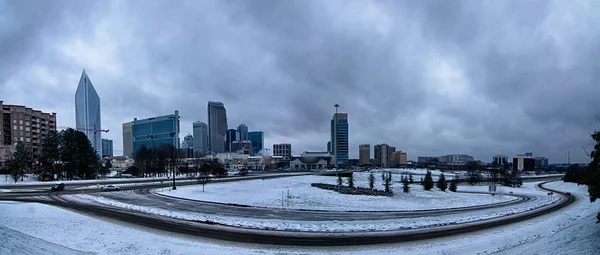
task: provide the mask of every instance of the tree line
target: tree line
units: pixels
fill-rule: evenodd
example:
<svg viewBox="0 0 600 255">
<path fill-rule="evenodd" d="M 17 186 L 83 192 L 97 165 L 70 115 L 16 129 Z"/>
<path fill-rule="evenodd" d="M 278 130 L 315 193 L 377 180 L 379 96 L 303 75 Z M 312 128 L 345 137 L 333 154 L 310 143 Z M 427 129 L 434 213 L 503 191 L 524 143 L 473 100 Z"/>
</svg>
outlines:
<svg viewBox="0 0 600 255">
<path fill-rule="evenodd" d="M 91 179 L 95 178 L 102 167 L 99 157 L 87 137 L 83 132 L 69 128 L 60 132 L 50 131 L 42 140 L 42 149 L 38 155 L 33 155 L 32 151 L 22 142 L 18 142 L 13 153 L 8 160 L 8 171 L 15 182 L 24 177 L 27 172 L 34 172 L 53 180 L 54 174 L 59 179 Z M 34 161 L 34 157 L 39 159 Z"/>
</svg>

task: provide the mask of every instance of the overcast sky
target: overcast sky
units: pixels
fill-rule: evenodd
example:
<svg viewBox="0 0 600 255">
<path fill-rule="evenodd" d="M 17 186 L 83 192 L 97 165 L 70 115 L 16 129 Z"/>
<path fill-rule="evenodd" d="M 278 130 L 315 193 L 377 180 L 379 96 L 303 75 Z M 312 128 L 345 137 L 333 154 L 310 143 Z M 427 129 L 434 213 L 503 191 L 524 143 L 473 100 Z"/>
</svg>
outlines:
<svg viewBox="0 0 600 255">
<path fill-rule="evenodd" d="M 75 126 L 74 95 L 83 68 L 87 72 L 101 99 L 103 128 L 111 129 L 103 138 L 113 139 L 116 155 L 122 152 L 122 122 L 168 114 L 178 108 L 181 116 L 181 138 L 192 131 L 192 121 L 207 121 L 207 101 L 221 101 L 225 104 L 230 128 L 244 122 L 252 130 L 264 130 L 266 147 L 271 148 L 273 143 L 291 142 L 294 153 L 310 150 L 324 151 L 329 137 L 328 125 L 338 102 L 341 112 L 349 112 L 350 134 L 350 156 L 357 159 L 359 143 L 387 143 L 407 152 L 410 160 L 420 156 L 436 156 L 448 153 L 466 153 L 488 162 L 494 154 L 514 155 L 525 152 L 548 157 L 551 162 L 566 162 L 568 149 L 574 162 L 589 162 L 580 145 L 592 148 L 590 132 L 600 128 L 596 115 L 600 114 L 600 1 L 334 1 L 268 1 L 264 0 L 228 1 L 60 1 L 0 0 L 0 100 L 58 114 L 58 126 Z"/>
</svg>

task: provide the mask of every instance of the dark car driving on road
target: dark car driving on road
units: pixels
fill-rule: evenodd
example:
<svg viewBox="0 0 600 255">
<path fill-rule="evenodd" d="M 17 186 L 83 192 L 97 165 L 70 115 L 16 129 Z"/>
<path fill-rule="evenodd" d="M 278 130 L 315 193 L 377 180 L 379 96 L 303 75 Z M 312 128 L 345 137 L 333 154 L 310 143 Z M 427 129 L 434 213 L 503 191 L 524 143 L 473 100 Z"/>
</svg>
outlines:
<svg viewBox="0 0 600 255">
<path fill-rule="evenodd" d="M 63 183 L 58 183 L 60 184 L 56 184 L 51 187 L 51 191 L 60 191 L 64 190 L 65 186 L 65 184 Z"/>
</svg>

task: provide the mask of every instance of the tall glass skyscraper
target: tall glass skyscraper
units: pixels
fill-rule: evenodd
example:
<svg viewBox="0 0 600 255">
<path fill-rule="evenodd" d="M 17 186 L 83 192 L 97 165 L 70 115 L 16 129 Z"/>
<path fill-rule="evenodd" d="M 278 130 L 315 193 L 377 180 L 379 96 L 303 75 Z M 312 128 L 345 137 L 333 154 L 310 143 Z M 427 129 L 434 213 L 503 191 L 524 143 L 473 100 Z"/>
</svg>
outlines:
<svg viewBox="0 0 600 255">
<path fill-rule="evenodd" d="M 226 110 L 222 102 L 214 102 L 210 101 L 208 104 L 208 126 L 209 138 L 208 143 L 209 151 L 214 154 L 219 153 L 225 152 L 226 137 L 226 133 L 228 128 L 227 121 Z"/>
<path fill-rule="evenodd" d="M 336 160 L 338 164 L 346 164 L 348 161 L 348 149 L 349 145 L 348 126 L 348 113 L 336 113 L 333 117 L 330 124 L 331 136 L 331 149 L 330 153 L 335 156 L 337 150 L 337 158 Z"/>
<path fill-rule="evenodd" d="M 193 148 L 194 154 L 198 154 L 205 155 L 209 153 L 208 148 L 208 142 L 209 138 L 208 131 L 208 125 L 204 122 L 198 121 L 193 123 L 193 132 L 194 146 Z"/>
<path fill-rule="evenodd" d="M 253 131 L 248 133 L 248 140 L 250 140 L 252 144 L 252 155 L 254 156 L 258 155 L 260 151 L 264 149 L 264 133 L 261 131 Z"/>
<path fill-rule="evenodd" d="M 94 146 L 99 158 L 102 154 L 102 145 L 101 132 L 97 132 L 94 137 L 94 129 L 99 130 L 102 128 L 101 123 L 101 112 L 100 99 L 93 85 L 85 71 L 83 70 L 75 95 L 76 129 L 85 133 L 93 147 Z"/>
</svg>

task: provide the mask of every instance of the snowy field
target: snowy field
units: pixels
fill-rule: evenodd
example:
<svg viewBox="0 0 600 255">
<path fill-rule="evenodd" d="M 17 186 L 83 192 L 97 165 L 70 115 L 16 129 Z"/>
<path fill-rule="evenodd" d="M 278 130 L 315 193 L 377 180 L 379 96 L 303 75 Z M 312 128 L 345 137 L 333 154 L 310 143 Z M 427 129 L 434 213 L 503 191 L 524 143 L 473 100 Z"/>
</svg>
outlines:
<svg viewBox="0 0 600 255">
<path fill-rule="evenodd" d="M 393 190 L 395 194 L 393 197 L 371 196 L 340 194 L 334 191 L 311 187 L 311 183 L 318 183 L 337 184 L 337 177 L 325 176 L 302 176 L 263 180 L 251 180 L 239 182 L 207 184 L 203 193 L 202 186 L 193 186 L 181 187 L 174 191 L 156 191 L 160 194 L 197 200 L 246 205 L 259 207 L 301 209 L 311 210 L 348 211 L 387 211 L 435 209 L 474 206 L 492 203 L 491 195 L 458 193 L 448 191 L 444 192 L 436 188 L 430 191 L 425 191 L 421 185 L 415 183 L 410 185 L 410 193 L 403 193 L 399 175 L 394 175 Z M 355 186 L 368 188 L 368 172 L 355 173 Z M 375 185 L 377 189 L 384 189 L 380 174 L 375 174 Z M 516 199 L 505 195 L 503 199 L 495 199 L 494 203 L 505 202 Z M 343 178 L 345 186 L 348 178 Z M 462 185 L 457 189 L 461 191 Z"/>
<path fill-rule="evenodd" d="M 209 254 L 246 254 L 386 254 L 407 254 L 411 255 L 446 254 L 549 254 L 560 255 L 564 254 L 595 255 L 600 248 L 600 224 L 594 224 L 596 214 L 600 209 L 600 203 L 589 203 L 586 187 L 574 184 L 557 182 L 546 185 L 548 187 L 571 192 L 579 199 L 572 205 L 557 212 L 514 224 L 483 231 L 449 237 L 404 243 L 361 246 L 333 247 L 298 247 L 236 243 L 180 235 L 127 225 L 117 225 L 118 222 L 106 221 L 50 206 L 32 203 L 0 202 L 0 254 L 159 254 Z"/>
</svg>

